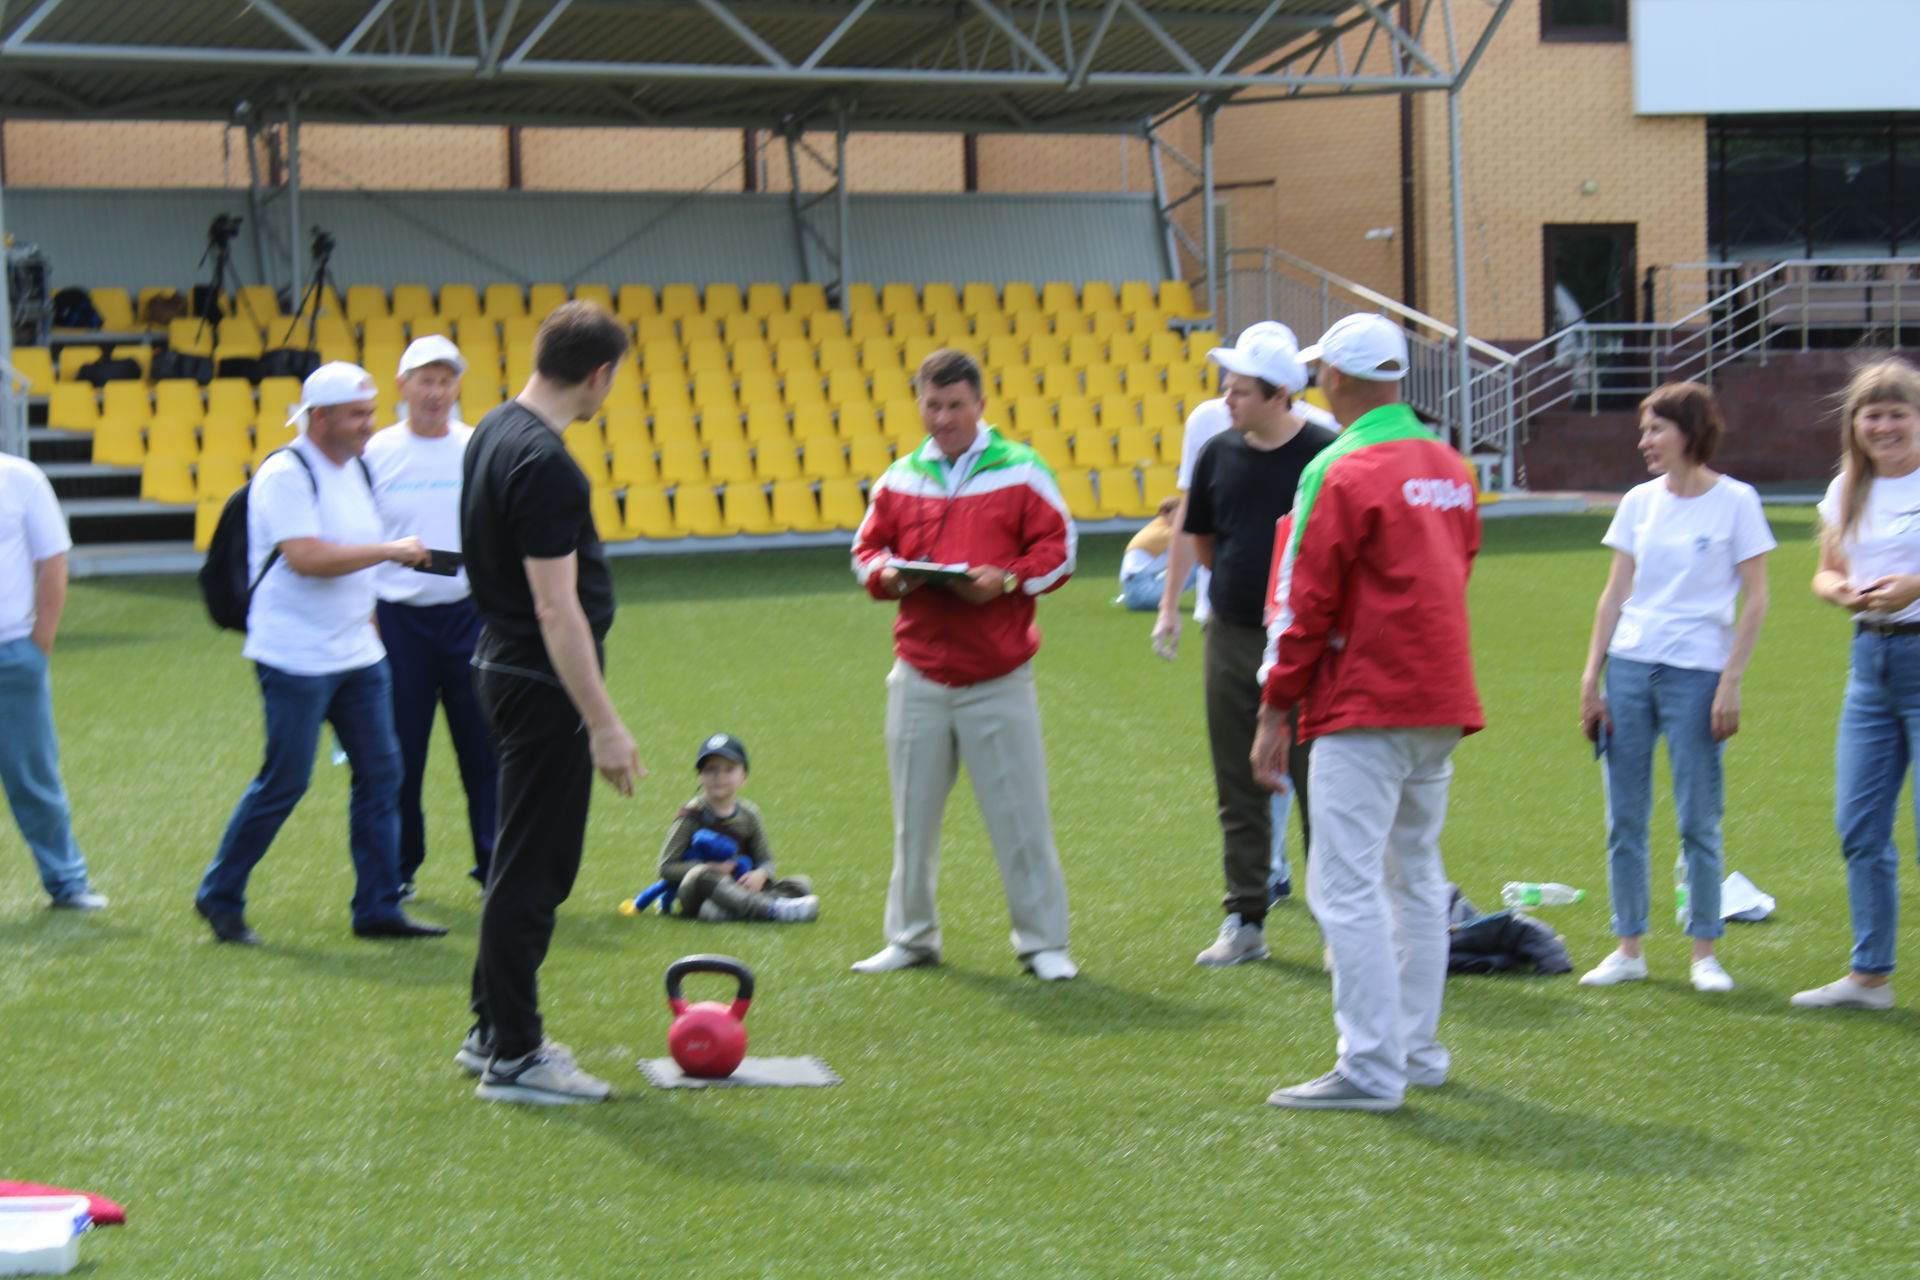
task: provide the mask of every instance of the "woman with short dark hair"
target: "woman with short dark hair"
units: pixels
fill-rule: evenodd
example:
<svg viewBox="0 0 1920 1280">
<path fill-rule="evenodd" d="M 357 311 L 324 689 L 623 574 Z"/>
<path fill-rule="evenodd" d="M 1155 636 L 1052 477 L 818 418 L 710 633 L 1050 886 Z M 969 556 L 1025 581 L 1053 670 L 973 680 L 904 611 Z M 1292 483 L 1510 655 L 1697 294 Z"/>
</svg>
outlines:
<svg viewBox="0 0 1920 1280">
<path fill-rule="evenodd" d="M 1654 747 L 1666 737 L 1681 840 L 1686 893 L 1679 918 L 1693 940 L 1690 979 L 1698 991 L 1729 991 L 1734 984 L 1714 954 L 1721 933 L 1723 745 L 1739 728 L 1741 682 L 1768 606 L 1765 554 L 1775 546 L 1754 488 L 1709 468 L 1723 426 L 1713 392 L 1694 383 L 1673 383 L 1657 388 L 1640 406 L 1639 449 L 1653 478 L 1626 493 L 1602 542 L 1615 550 L 1611 570 L 1599 601 L 1579 697 L 1581 728 L 1604 758 L 1610 890 L 1618 949 L 1580 979 L 1581 985 L 1604 986 L 1643 979 L 1649 974 L 1641 943 L 1649 924 L 1651 894 L 1649 837 Z"/>
</svg>

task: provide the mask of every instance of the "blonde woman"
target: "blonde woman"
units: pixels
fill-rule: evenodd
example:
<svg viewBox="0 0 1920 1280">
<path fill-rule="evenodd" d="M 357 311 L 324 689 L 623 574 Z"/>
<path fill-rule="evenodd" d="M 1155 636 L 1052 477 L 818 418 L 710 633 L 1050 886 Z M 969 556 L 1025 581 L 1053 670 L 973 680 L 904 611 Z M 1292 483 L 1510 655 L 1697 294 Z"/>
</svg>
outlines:
<svg viewBox="0 0 1920 1280">
<path fill-rule="evenodd" d="M 1846 867 L 1854 941 L 1849 974 L 1830 984 L 1794 995 L 1791 1002 L 1799 1007 L 1891 1008 L 1898 911 L 1898 857 L 1892 836 L 1898 797 L 1920 745 L 1920 372 L 1897 358 L 1865 366 L 1856 372 L 1844 392 L 1842 467 L 1818 508 L 1822 521 L 1820 564 L 1811 584 L 1817 597 L 1855 616 L 1855 632 L 1836 745 L 1836 824 Z"/>
<path fill-rule="evenodd" d="M 1658 388 L 1641 403 L 1638 447 L 1653 478 L 1626 493 L 1602 542 L 1616 553 L 1599 602 L 1581 686 L 1581 725 L 1604 754 L 1610 890 L 1618 949 L 1580 979 L 1581 985 L 1608 986 L 1648 977 L 1642 941 L 1649 924 L 1651 895 L 1649 838 L 1654 750 L 1659 737 L 1666 737 L 1688 889 L 1686 931 L 1691 938 L 1690 981 L 1700 992 L 1730 991 L 1734 984 L 1714 952 L 1725 927 L 1720 910 L 1722 874 L 1723 746 L 1739 727 L 1742 680 L 1769 605 L 1764 556 L 1776 546 L 1755 489 L 1709 468 L 1724 427 L 1713 392 L 1696 383 L 1673 383 Z"/>
</svg>

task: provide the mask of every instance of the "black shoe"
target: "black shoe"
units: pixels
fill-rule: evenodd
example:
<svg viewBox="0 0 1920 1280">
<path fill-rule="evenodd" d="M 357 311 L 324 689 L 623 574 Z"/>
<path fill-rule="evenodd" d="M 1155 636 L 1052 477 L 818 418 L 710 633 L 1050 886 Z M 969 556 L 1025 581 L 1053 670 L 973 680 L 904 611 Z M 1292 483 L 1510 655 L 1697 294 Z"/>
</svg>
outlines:
<svg viewBox="0 0 1920 1280">
<path fill-rule="evenodd" d="M 1270 883 L 1269 888 L 1269 906 L 1274 905 L 1283 900 L 1291 898 L 1292 892 L 1291 878 Z"/>
<path fill-rule="evenodd" d="M 247 926 L 241 914 L 214 911 L 197 898 L 194 904 L 196 912 L 204 918 L 219 942 L 251 946 L 260 944 L 263 940 Z"/>
<path fill-rule="evenodd" d="M 393 917 L 354 926 L 353 933 L 360 938 L 381 938 L 404 939 L 425 938 L 445 936 L 449 931 L 446 927 L 422 922 L 400 913 Z"/>
</svg>

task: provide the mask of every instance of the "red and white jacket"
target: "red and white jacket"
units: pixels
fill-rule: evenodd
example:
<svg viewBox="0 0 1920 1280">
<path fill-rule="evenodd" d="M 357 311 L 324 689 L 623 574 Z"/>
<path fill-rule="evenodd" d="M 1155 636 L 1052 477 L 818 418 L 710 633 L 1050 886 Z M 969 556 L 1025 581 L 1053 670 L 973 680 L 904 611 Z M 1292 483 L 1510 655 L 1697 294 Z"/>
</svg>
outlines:
<svg viewBox="0 0 1920 1280">
<path fill-rule="evenodd" d="M 1476 485 L 1467 462 L 1422 425 L 1406 405 L 1393 405 L 1363 415 L 1304 471 L 1292 515 L 1293 529 L 1280 547 L 1267 649 L 1260 676 L 1265 704 L 1283 710 L 1300 707 L 1300 741 L 1351 728 L 1459 726 L 1468 734 L 1485 726 L 1472 668 L 1466 588 L 1480 540 Z"/>
<path fill-rule="evenodd" d="M 1077 532 L 1050 470 L 1035 451 L 983 427 L 972 451 L 962 456 L 950 486 L 943 458 L 931 440 L 894 462 L 871 488 L 868 508 L 851 550 L 857 580 L 877 599 L 893 599 L 879 587 L 879 572 L 892 558 L 1006 568 L 1020 579 L 1015 591 L 984 604 L 971 604 L 933 584 L 913 591 L 900 600 L 894 631 L 896 656 L 935 683 L 958 687 L 1007 675 L 1034 657 L 1041 638 L 1035 622 L 1035 598 L 1064 584 L 1075 567 Z"/>
</svg>

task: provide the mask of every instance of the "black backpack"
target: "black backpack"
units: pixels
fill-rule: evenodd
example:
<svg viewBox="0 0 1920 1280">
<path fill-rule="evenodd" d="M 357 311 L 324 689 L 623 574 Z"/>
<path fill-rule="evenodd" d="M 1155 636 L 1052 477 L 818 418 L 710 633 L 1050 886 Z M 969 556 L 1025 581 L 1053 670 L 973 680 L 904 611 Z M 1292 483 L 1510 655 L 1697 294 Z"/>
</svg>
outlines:
<svg viewBox="0 0 1920 1280">
<path fill-rule="evenodd" d="M 87 290 L 79 287 L 68 287 L 57 291 L 52 298 L 52 321 L 55 327 L 64 328 L 97 330 L 103 327 L 103 318 L 95 307 Z"/>
<path fill-rule="evenodd" d="M 249 539 L 248 528 L 250 480 L 229 496 L 216 522 L 198 578 L 201 593 L 211 619 L 221 629 L 246 632 L 252 595 L 281 554 L 277 545 L 268 555 L 258 577 L 249 577 Z M 291 453 L 305 471 L 317 499 L 319 489 L 311 464 L 297 449 L 274 450 Z M 371 489 L 372 479 L 363 459 L 356 459 Z"/>
</svg>

